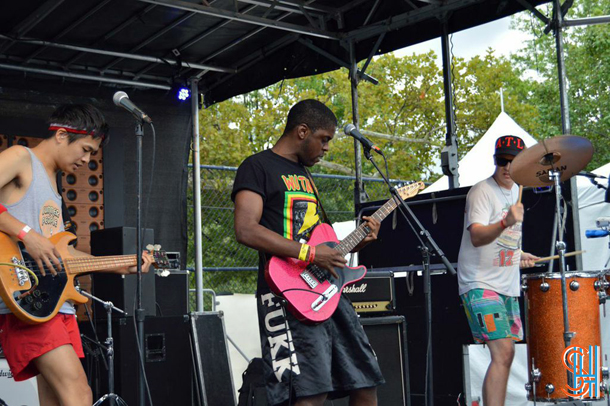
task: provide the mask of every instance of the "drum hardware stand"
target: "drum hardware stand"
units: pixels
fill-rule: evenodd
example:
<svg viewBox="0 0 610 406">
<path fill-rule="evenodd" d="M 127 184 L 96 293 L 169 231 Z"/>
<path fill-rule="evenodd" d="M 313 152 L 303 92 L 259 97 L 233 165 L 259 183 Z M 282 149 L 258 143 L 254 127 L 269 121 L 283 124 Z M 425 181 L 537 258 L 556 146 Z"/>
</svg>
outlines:
<svg viewBox="0 0 610 406">
<path fill-rule="evenodd" d="M 120 309 L 114 306 L 112 302 L 102 300 L 92 295 L 78 287 L 75 287 L 77 291 L 85 296 L 102 304 L 106 310 L 107 316 L 107 337 L 104 345 L 95 341 L 94 343 L 104 350 L 105 350 L 108 361 L 108 393 L 99 398 L 92 406 L 98 406 L 102 404 L 108 399 L 110 406 L 128 406 L 126 402 L 118 395 L 114 391 L 114 342 L 112 334 L 112 312 L 113 310 L 126 316 L 128 314 Z"/>
<path fill-rule="evenodd" d="M 422 254 L 423 272 L 423 279 L 427 333 L 426 368 L 425 383 L 425 406 L 433 406 L 434 402 L 433 381 L 432 334 L 432 306 L 431 295 L 430 262 L 431 255 L 437 255 L 441 260 L 450 274 L 457 275 L 455 270 L 443 252 L 434 240 L 428 230 L 426 230 L 410 208 L 399 195 L 396 188 L 392 186 L 388 179 L 375 162 L 371 154 L 371 147 L 362 143 L 364 156 L 371 162 L 389 188 L 390 192 L 402 215 L 413 231 L 420 243 L 419 248 Z M 408 213 L 419 230 L 418 232 L 415 227 L 407 215 Z"/>
<path fill-rule="evenodd" d="M 565 275 L 566 269 L 565 253 L 566 249 L 566 245 L 563 239 L 563 226 L 560 211 L 562 195 L 561 194 L 561 186 L 560 182 L 561 176 L 561 172 L 553 169 L 548 172 L 549 178 L 555 183 L 556 203 L 557 233 L 556 249 L 559 255 L 559 266 L 561 275 L 562 304 L 564 327 L 564 340 L 565 348 L 570 347 L 571 342 L 575 335 L 575 333 L 570 331 L 569 324 L 568 306 L 567 299 L 567 288 Z M 568 369 L 567 374 L 567 379 L 569 387 L 574 387 L 573 382 L 573 374 Z M 552 154 L 550 154 L 550 163 L 552 166 Z"/>
<path fill-rule="evenodd" d="M 534 358 L 532 358 L 531 365 L 532 365 L 532 369 L 530 372 L 530 377 L 531 381 L 526 383 L 525 386 L 526 391 L 530 392 L 530 389 L 533 393 L 533 405 L 536 406 L 537 399 L 536 394 L 536 384 L 540 381 L 541 375 L 541 373 L 539 369 L 535 367 L 535 363 Z"/>
</svg>

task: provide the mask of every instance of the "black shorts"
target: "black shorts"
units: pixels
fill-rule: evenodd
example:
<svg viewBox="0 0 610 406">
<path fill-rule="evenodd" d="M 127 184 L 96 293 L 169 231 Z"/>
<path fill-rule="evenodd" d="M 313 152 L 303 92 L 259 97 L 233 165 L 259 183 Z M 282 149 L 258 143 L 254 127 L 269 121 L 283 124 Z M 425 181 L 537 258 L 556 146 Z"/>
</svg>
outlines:
<svg viewBox="0 0 610 406">
<path fill-rule="evenodd" d="M 289 388 L 292 387 L 293 394 L 292 399 L 326 393 L 330 399 L 346 396 L 351 390 L 378 386 L 384 382 L 375 354 L 352 306 L 348 299 L 343 295 L 334 314 L 329 320 L 317 325 L 309 325 L 299 322 L 288 310 L 284 311 L 277 297 L 270 293 L 261 292 L 258 296 L 258 311 L 265 379 L 269 405 L 281 405 L 289 399 Z M 288 358 L 292 358 L 292 367 Z M 286 321 L 289 327 L 287 332 Z"/>
</svg>

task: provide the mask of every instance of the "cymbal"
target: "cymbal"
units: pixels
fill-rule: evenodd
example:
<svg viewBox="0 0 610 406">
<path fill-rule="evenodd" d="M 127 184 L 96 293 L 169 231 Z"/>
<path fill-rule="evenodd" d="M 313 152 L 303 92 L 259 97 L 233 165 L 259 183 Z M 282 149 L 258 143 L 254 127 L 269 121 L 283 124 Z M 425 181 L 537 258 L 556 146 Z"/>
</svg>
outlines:
<svg viewBox="0 0 610 406">
<path fill-rule="evenodd" d="M 588 139 L 582 137 L 569 135 L 563 135 L 542 140 L 537 144 L 519 153 L 512 162 L 509 170 L 511 178 L 518 184 L 531 187 L 546 186 L 554 183 L 548 173 L 553 170 L 561 173 L 560 179 L 562 183 L 579 173 L 591 161 L 593 154 L 593 146 Z"/>
</svg>

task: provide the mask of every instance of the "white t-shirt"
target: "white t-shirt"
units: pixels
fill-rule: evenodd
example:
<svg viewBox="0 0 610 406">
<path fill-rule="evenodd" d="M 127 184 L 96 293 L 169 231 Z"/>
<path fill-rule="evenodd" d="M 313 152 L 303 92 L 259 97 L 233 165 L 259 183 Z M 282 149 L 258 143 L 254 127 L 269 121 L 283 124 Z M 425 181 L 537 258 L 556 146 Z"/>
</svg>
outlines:
<svg viewBox="0 0 610 406">
<path fill-rule="evenodd" d="M 495 223 L 506 217 L 509 207 L 518 201 L 519 186 L 514 184 L 511 190 L 501 188 L 492 177 L 475 184 L 469 192 L 466 199 L 464 226 L 458 260 L 458 274 L 459 294 L 461 295 L 473 289 L 479 288 L 492 290 L 503 295 L 516 297 L 520 296 L 520 280 L 519 266 L 521 251 L 522 223 L 518 223 L 504 230 L 500 236 L 492 243 L 479 247 L 474 248 L 468 228 L 474 223 L 478 223 L 484 226 Z"/>
</svg>

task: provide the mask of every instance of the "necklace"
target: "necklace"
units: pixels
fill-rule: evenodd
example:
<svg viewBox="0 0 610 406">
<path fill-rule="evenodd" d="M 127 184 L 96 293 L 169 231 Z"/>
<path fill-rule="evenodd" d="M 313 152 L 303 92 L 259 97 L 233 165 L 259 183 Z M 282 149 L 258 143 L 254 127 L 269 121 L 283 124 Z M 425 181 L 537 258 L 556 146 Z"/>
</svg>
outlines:
<svg viewBox="0 0 610 406">
<path fill-rule="evenodd" d="M 495 178 L 496 177 L 492 177 L 492 178 L 501 192 L 502 195 L 508 204 L 509 207 L 514 204 L 513 193 L 512 194 L 513 189 L 512 186 L 509 192 L 509 193 L 503 188 L 501 187 Z M 508 196 L 510 196 L 510 200 L 509 202 Z"/>
</svg>

